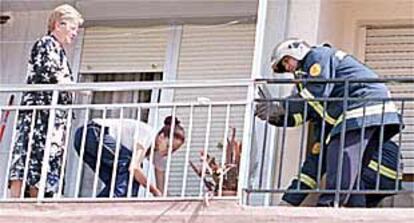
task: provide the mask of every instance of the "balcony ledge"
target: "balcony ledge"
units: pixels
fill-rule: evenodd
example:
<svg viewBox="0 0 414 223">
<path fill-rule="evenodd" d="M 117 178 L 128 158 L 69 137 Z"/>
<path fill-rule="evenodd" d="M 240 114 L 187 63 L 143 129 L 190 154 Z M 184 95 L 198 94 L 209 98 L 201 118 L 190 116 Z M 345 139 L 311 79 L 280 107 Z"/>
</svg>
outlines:
<svg viewBox="0 0 414 223">
<path fill-rule="evenodd" d="M 280 207 L 251 207 L 239 206 L 236 200 L 213 200 L 207 207 L 203 201 L 172 201 L 116 202 L 75 202 L 53 203 L 0 203 L 0 222 L 14 223 L 21 222 L 38 222 L 45 223 L 68 222 L 97 222 L 101 223 L 106 222 L 209 222 L 224 222 L 228 223 L 235 222 L 239 223 L 264 222 L 319 222 L 317 223 L 327 222 L 414 222 L 413 208 L 384 208 L 378 209 L 344 208 Z"/>
</svg>

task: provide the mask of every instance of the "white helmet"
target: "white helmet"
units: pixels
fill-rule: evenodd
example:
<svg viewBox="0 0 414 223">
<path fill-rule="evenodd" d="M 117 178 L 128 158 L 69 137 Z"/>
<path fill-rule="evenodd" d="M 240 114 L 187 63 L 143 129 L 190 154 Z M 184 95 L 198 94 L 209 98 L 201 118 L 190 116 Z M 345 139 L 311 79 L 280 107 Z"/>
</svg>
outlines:
<svg viewBox="0 0 414 223">
<path fill-rule="evenodd" d="M 311 48 L 310 45 L 303 40 L 299 39 L 288 39 L 278 44 L 274 49 L 271 58 L 271 66 L 273 67 L 278 64 L 279 64 L 282 59 L 286 56 L 290 56 L 297 60 L 301 60 L 307 55 Z"/>
</svg>

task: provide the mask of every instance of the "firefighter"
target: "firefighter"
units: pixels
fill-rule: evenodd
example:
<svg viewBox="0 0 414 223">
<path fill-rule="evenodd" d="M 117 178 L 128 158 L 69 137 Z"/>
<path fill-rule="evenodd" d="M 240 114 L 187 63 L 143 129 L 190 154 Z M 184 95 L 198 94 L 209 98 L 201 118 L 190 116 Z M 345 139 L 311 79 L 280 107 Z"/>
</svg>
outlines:
<svg viewBox="0 0 414 223">
<path fill-rule="evenodd" d="M 325 173 L 326 168 L 325 163 L 325 150 L 321 151 L 326 148 L 325 139 L 332 127 L 329 123 L 323 123 L 323 121 L 312 108 L 304 109 L 304 104 L 300 101 L 288 101 L 289 106 L 274 106 L 273 111 L 279 111 L 271 114 L 266 114 L 267 109 L 262 109 L 266 106 L 257 106 L 257 113 L 258 117 L 264 120 L 268 120 L 271 124 L 281 127 L 281 126 L 292 127 L 300 125 L 308 119 L 313 127 L 311 138 L 312 145 L 301 168 L 300 176 L 292 180 L 287 190 L 313 190 L 317 189 L 318 176 L 322 177 Z M 379 160 L 379 151 L 373 150 L 374 153 L 368 165 L 361 166 L 361 176 L 359 184 L 359 189 L 364 190 L 376 190 L 377 175 L 379 174 L 379 190 L 398 190 L 401 188 L 402 170 L 401 164 L 398 159 L 399 155 L 399 147 L 392 141 L 388 141 L 383 145 L 381 163 L 378 168 Z M 295 206 L 299 206 L 304 200 L 309 193 L 300 193 L 288 192 L 283 195 L 281 205 Z M 360 197 L 361 205 L 364 201 L 367 207 L 376 207 L 380 203 L 382 199 L 393 194 L 381 194 L 351 195 Z M 286 123 L 284 117 L 287 114 Z M 306 109 L 306 117 L 304 113 Z"/>
<path fill-rule="evenodd" d="M 289 39 L 277 45 L 274 50 L 271 59 L 271 65 L 274 72 L 279 73 L 292 72 L 296 79 L 304 79 L 303 83 L 298 83 L 299 90 L 295 96 L 306 99 L 309 106 L 313 108 L 320 118 L 332 125 L 332 129 L 329 133 L 326 140 L 326 171 L 327 177 L 326 186 L 327 190 L 351 190 L 354 186 L 358 171 L 359 153 L 364 154 L 364 165 L 370 160 L 373 152 L 368 150 L 378 150 L 379 146 L 390 139 L 399 132 L 402 124 L 401 118 L 393 102 L 389 100 L 390 96 L 388 88 L 382 83 L 375 83 L 364 81 L 354 82 L 359 79 L 371 79 L 378 78 L 377 74 L 369 68 L 358 61 L 353 57 L 328 45 L 310 47 L 304 40 L 297 39 Z M 338 201 L 340 206 L 365 206 L 364 201 L 357 196 L 353 196 L 349 193 L 341 193 Z M 335 193 L 324 193 L 319 197 L 318 206 L 334 206 Z M 323 98 L 333 100 L 326 100 L 326 106 L 314 99 Z M 327 80 L 336 79 L 341 81 L 335 82 L 327 82 Z M 340 182 L 337 188 L 337 178 Z M 266 106 L 271 109 L 274 107 Z"/>
</svg>

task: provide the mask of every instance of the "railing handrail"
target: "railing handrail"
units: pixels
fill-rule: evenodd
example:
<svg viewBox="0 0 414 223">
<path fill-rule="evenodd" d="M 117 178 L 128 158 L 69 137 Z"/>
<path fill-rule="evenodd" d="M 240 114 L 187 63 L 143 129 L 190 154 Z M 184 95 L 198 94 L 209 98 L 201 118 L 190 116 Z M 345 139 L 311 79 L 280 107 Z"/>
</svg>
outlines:
<svg viewBox="0 0 414 223">
<path fill-rule="evenodd" d="M 54 84 L 0 84 L 0 93 L 7 92 L 47 91 L 58 90 L 62 91 L 115 91 L 140 90 L 162 89 L 175 88 L 195 88 L 224 87 L 246 87 L 253 83 L 256 84 L 283 84 L 306 83 L 339 83 L 343 82 L 356 83 L 364 82 L 369 83 L 414 83 L 414 78 L 400 78 L 370 78 L 352 79 L 354 80 L 340 78 L 328 79 L 300 79 L 278 78 L 243 79 L 231 79 L 209 80 L 187 80 L 165 81 L 145 81 L 111 82 L 98 83 L 94 82 L 82 83 Z"/>
<path fill-rule="evenodd" d="M 249 88 L 246 98 L 241 100 L 199 100 L 195 99 L 190 101 L 138 103 L 96 104 L 91 103 L 63 105 L 58 104 L 46 105 L 0 105 L 0 114 L 5 111 L 15 110 L 16 111 L 22 110 L 43 109 L 69 109 L 70 111 L 78 109 L 98 109 L 151 108 L 174 108 L 182 106 L 188 107 L 195 106 L 203 106 L 242 105 L 246 106 L 244 119 L 243 132 L 243 136 L 244 154 L 250 155 L 249 151 L 252 134 L 254 127 L 254 102 L 275 101 L 320 101 L 324 102 L 337 101 L 344 101 L 343 97 L 306 99 L 300 98 L 288 98 L 280 96 L 269 98 L 255 98 L 256 87 L 262 84 L 282 84 L 309 83 L 323 83 L 327 84 L 338 83 L 344 83 L 346 87 L 350 83 L 366 82 L 367 83 L 414 83 L 414 78 L 368 78 L 352 80 L 344 79 L 290 79 L 264 78 L 262 79 L 237 79 L 215 80 L 177 81 L 150 81 L 128 82 L 82 83 L 52 85 L 48 84 L 33 85 L 23 84 L 10 84 L 8 85 L 0 84 L 0 93 L 6 93 L 36 91 L 53 91 L 55 95 L 60 91 L 92 91 L 96 92 L 109 91 L 166 90 L 171 90 L 183 88 L 197 88 L 244 87 Z M 249 167 L 243 167 L 246 163 L 250 162 L 250 158 L 246 158 L 240 161 L 241 167 L 239 175 L 240 179 L 238 196 L 242 197 L 242 193 L 252 193 L 256 192 L 263 193 L 263 190 L 268 193 L 278 192 L 279 189 L 264 189 L 246 188 L 245 184 Z M 371 101 L 375 100 L 380 101 L 414 101 L 413 97 L 400 97 L 384 98 L 380 97 L 372 98 L 356 98 L 347 96 L 345 100 Z M 209 148 L 209 132 L 205 140 L 205 148 Z M 202 196 L 201 189 L 198 198 Z M 199 188 L 203 188 L 202 182 Z M 208 125 L 206 129 L 211 129 Z M 223 136 L 226 140 L 227 135 Z M 40 200 L 44 200 L 42 196 Z M 87 112 L 85 117 L 88 117 Z"/>
<path fill-rule="evenodd" d="M 161 108 L 170 108 L 173 106 L 179 107 L 192 106 L 203 106 L 207 107 L 211 105 L 212 106 L 235 105 L 244 105 L 248 103 L 246 100 L 242 100 L 232 101 L 216 101 L 200 102 L 196 101 L 188 102 L 168 102 L 162 103 L 164 102 L 148 103 L 125 103 L 103 104 L 93 104 L 89 103 L 81 104 L 75 104 L 59 105 L 61 104 L 53 105 L 4 105 L 0 106 L 0 109 L 5 111 L 12 110 L 32 110 L 33 108 L 40 109 L 50 109 L 55 108 L 60 109 L 87 109 L 85 108 L 94 109 L 103 109 L 112 108 L 110 109 L 119 108 L 152 108 L 156 107 Z"/>
<path fill-rule="evenodd" d="M 363 83 L 361 82 L 368 83 L 414 83 L 414 78 L 413 78 L 394 77 L 396 78 L 368 78 L 348 79 L 340 78 L 324 79 L 320 78 L 308 79 L 298 78 L 300 79 L 282 78 L 264 78 L 254 79 L 255 83 L 258 84 L 283 84 L 306 83 L 343 83 L 347 82 L 352 83 Z"/>
<path fill-rule="evenodd" d="M 205 80 L 189 81 L 185 80 L 173 81 L 146 81 L 124 82 L 104 82 L 98 83 L 94 82 L 84 83 L 52 84 L 0 84 L 0 93 L 5 92 L 16 92 L 39 91 L 51 91 L 55 90 L 64 91 L 117 91 L 140 90 L 165 89 L 170 88 L 198 88 L 221 87 L 246 87 L 253 82 L 251 79 L 223 79 L 221 80 Z"/>
</svg>

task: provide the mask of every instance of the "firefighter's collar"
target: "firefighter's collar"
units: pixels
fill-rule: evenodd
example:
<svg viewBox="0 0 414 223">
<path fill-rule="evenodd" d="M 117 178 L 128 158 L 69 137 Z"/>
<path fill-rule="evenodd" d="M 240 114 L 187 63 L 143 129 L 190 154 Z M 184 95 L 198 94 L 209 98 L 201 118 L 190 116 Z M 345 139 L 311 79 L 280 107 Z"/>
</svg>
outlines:
<svg viewBox="0 0 414 223">
<path fill-rule="evenodd" d="M 300 78 L 307 75 L 307 73 L 300 69 L 295 71 L 294 70 L 294 75 L 296 78 Z"/>
</svg>

